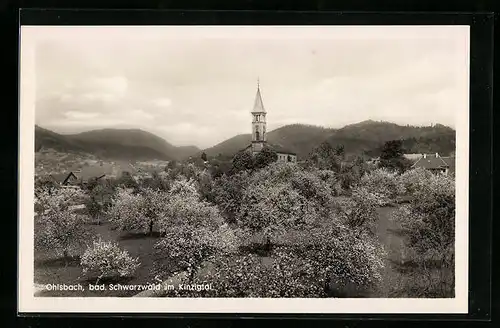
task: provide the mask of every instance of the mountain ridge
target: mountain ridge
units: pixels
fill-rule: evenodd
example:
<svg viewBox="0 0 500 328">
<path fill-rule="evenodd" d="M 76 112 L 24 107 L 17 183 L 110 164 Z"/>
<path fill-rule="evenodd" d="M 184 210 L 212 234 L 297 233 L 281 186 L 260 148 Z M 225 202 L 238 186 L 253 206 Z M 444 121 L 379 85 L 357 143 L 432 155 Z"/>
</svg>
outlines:
<svg viewBox="0 0 500 328">
<path fill-rule="evenodd" d="M 401 125 L 390 122 L 366 120 L 361 122 L 350 124 L 340 128 L 331 128 L 297 123 L 286 125 L 268 132 L 267 137 L 268 142 L 296 152 L 299 158 L 305 158 L 316 146 L 325 141 L 335 146 L 342 143 L 347 154 L 360 154 L 375 156 L 380 152 L 381 147 L 385 141 L 398 139 L 403 141 L 404 146 L 408 152 L 437 152 L 445 154 L 454 151 L 455 143 L 455 130 L 447 126 L 440 124 L 429 126 L 419 126 Z M 205 149 L 201 149 L 195 146 L 175 146 L 155 134 L 139 129 L 111 129 L 111 128 L 92 130 L 75 134 L 59 134 L 36 125 L 35 132 L 36 149 L 41 145 L 47 148 L 53 148 L 64 151 L 68 150 L 80 152 L 87 152 L 102 157 L 143 159 L 182 160 L 192 156 L 199 156 L 203 151 L 212 158 L 221 155 L 230 157 L 251 143 L 251 134 L 240 134 L 225 140 Z"/>
</svg>

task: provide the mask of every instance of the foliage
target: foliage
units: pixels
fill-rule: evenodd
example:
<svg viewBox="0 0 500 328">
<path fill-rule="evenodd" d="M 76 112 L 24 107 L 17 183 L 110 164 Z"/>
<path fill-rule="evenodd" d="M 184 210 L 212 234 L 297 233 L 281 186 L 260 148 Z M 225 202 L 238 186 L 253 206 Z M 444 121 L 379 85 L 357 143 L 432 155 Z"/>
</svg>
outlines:
<svg viewBox="0 0 500 328">
<path fill-rule="evenodd" d="M 207 161 L 207 155 L 204 151 L 201 155 L 201 159 L 204 161 Z"/>
<path fill-rule="evenodd" d="M 244 190 L 248 183 L 249 173 L 245 171 L 242 171 L 232 175 L 224 175 L 215 180 L 213 189 L 215 202 L 221 210 L 228 218 L 229 222 L 233 222 L 240 209 Z"/>
<path fill-rule="evenodd" d="M 381 168 L 364 175 L 361 179 L 358 185 L 352 193 L 363 193 L 369 197 L 380 206 L 384 206 L 390 203 L 396 199 L 396 197 L 402 193 L 402 188 L 398 181 L 398 174 L 387 170 L 388 169 Z"/>
<path fill-rule="evenodd" d="M 180 271 L 186 271 L 191 282 L 195 274 L 204 260 L 216 254 L 220 256 L 224 256 L 236 251 L 238 245 L 238 241 L 232 230 L 225 225 L 218 227 L 209 226 L 194 228 L 184 225 L 172 225 L 166 232 L 162 239 L 157 242 L 154 247 L 154 252 L 155 260 L 153 269 L 155 274 L 161 276 L 165 276 Z"/>
<path fill-rule="evenodd" d="M 136 189 L 138 186 L 137 182 L 135 181 L 130 173 L 125 171 L 126 172 L 122 172 L 121 176 L 118 178 L 116 182 L 117 186 L 124 188 L 132 188 Z"/>
<path fill-rule="evenodd" d="M 407 237 L 405 247 L 409 249 L 408 254 L 416 254 L 414 258 L 409 260 L 417 263 L 417 268 L 428 277 L 426 286 L 421 287 L 421 297 L 452 297 L 454 290 L 454 278 L 453 274 L 454 260 L 455 220 L 455 187 L 454 180 L 446 176 L 438 175 L 430 175 L 417 189 L 411 202 L 394 212 L 392 218 L 400 224 Z M 439 274 L 435 274 L 436 270 Z"/>
<path fill-rule="evenodd" d="M 195 283 L 206 283 L 213 282 L 215 290 L 202 293 L 185 293 L 190 296 L 237 297 L 326 297 L 330 296 L 347 297 L 355 296 L 351 286 L 359 290 L 365 290 L 379 283 L 383 266 L 384 249 L 370 236 L 353 234 L 347 229 L 336 223 L 326 228 L 318 228 L 303 232 L 300 236 L 301 243 L 293 245 L 281 245 L 276 247 L 268 257 L 263 258 L 254 254 L 235 254 L 231 256 L 219 256 L 212 259 L 208 270 L 196 277 Z"/>
<path fill-rule="evenodd" d="M 311 152 L 307 161 L 311 165 L 319 169 L 331 170 L 337 172 L 340 170 L 343 153 L 343 147 L 339 149 L 333 148 L 331 144 L 326 141 L 322 143 Z"/>
<path fill-rule="evenodd" d="M 84 275 L 97 275 L 97 282 L 104 277 L 113 277 L 117 276 L 122 277 L 127 277 L 132 276 L 136 270 L 140 265 L 139 258 L 132 258 L 126 250 L 121 250 L 117 243 L 103 241 L 100 239 L 94 241 L 87 249 L 82 256 L 80 263 L 82 267 Z"/>
<path fill-rule="evenodd" d="M 301 170 L 298 166 L 292 163 L 273 163 L 268 167 L 255 173 L 251 178 L 248 186 L 244 189 L 240 210 L 237 216 L 237 221 L 240 226 L 250 229 L 255 232 L 263 233 L 269 239 L 284 233 L 287 229 L 304 228 L 327 218 L 331 215 L 332 191 L 326 183 L 313 173 Z"/>
<path fill-rule="evenodd" d="M 146 210 L 144 205 L 145 203 L 144 197 L 140 194 L 134 194 L 131 189 L 118 188 L 116 196 L 113 198 L 111 206 L 107 213 L 110 221 L 115 224 L 117 228 L 124 231 L 135 230 L 147 230 L 146 221 L 144 219 Z"/>
<path fill-rule="evenodd" d="M 316 170 L 315 173 L 322 181 L 326 182 L 331 189 L 333 193 L 333 196 L 340 196 L 342 193 L 342 182 L 340 178 L 338 173 L 328 170 Z"/>
<path fill-rule="evenodd" d="M 255 156 L 254 166 L 256 169 L 260 169 L 265 167 L 272 163 L 277 161 L 278 157 L 277 152 L 272 149 L 266 146 Z"/>
<path fill-rule="evenodd" d="M 86 185 L 86 193 L 88 196 L 85 203 L 85 207 L 90 218 L 94 219 L 100 224 L 102 216 L 104 216 L 106 212 L 110 207 L 112 203 L 111 203 L 116 191 L 113 185 L 109 181 L 106 180 L 102 181 L 95 181 L 94 183 Z"/>
<path fill-rule="evenodd" d="M 385 142 L 382 148 L 380 159 L 380 167 L 395 171 L 402 172 L 406 170 L 410 166 L 411 162 L 403 156 L 404 152 L 401 140 L 393 140 Z"/>
<path fill-rule="evenodd" d="M 342 217 L 347 226 L 358 231 L 369 233 L 374 233 L 378 217 L 376 210 L 376 206 L 380 203 L 377 199 L 364 188 L 356 188 L 353 192 L 351 197 L 340 201 L 339 202 Z"/>
<path fill-rule="evenodd" d="M 399 183 L 401 186 L 403 194 L 412 195 L 418 191 L 422 190 L 431 178 L 433 173 L 426 169 L 420 167 L 418 168 L 412 169 L 405 172 L 399 176 Z"/>
<path fill-rule="evenodd" d="M 241 171 L 248 170 L 253 170 L 255 166 L 255 159 L 251 151 L 249 150 L 242 150 L 237 153 L 234 156 L 232 160 L 232 166 L 230 170 L 231 175 Z"/>
<path fill-rule="evenodd" d="M 142 180 L 139 187 L 144 189 L 147 188 L 155 190 L 166 191 L 170 190 L 170 184 L 171 182 L 169 177 L 167 173 L 165 172 L 155 172 L 157 171 L 153 172 L 151 177 L 148 177 Z"/>
<path fill-rule="evenodd" d="M 40 190 L 46 190 L 58 188 L 59 186 L 55 180 L 54 182 L 54 179 L 47 175 L 43 175 L 45 176 L 36 177 L 35 180 L 35 192 L 39 191 Z"/>
<path fill-rule="evenodd" d="M 224 223 L 217 207 L 205 201 L 200 200 L 196 197 L 177 194 L 171 194 L 162 206 L 162 211 L 158 221 L 158 225 L 159 231 L 163 234 L 167 233 L 174 226 L 189 226 L 190 229 L 194 228 L 195 229 L 206 227 L 217 227 Z"/>
<path fill-rule="evenodd" d="M 43 249 L 50 250 L 63 255 L 66 259 L 70 254 L 70 252 L 77 251 L 82 244 L 87 240 L 88 232 L 85 223 L 85 217 L 74 213 L 70 206 L 77 204 L 79 199 L 83 199 L 84 195 L 80 190 L 60 188 L 52 190 L 43 190 L 38 193 L 35 198 L 35 247 Z"/>
<path fill-rule="evenodd" d="M 199 195 L 200 193 L 201 198 L 210 202 L 215 202 L 214 182 L 212 177 L 207 171 L 203 171 L 197 176 Z"/>
</svg>

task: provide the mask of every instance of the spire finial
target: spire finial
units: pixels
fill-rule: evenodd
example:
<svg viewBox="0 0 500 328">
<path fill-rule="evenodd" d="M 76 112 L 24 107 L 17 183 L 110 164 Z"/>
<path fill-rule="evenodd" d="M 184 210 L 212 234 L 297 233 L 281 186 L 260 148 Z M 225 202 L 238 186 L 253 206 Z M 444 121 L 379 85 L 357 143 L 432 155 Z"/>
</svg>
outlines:
<svg viewBox="0 0 500 328">
<path fill-rule="evenodd" d="M 260 87 L 260 79 L 258 76 L 257 81 L 257 86 L 259 90 Z"/>
</svg>

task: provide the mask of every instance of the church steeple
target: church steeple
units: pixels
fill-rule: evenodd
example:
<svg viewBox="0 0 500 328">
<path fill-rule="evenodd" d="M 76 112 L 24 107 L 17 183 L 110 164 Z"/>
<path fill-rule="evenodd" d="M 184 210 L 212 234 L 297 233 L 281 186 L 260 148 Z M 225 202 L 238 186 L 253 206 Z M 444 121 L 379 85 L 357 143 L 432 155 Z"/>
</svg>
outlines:
<svg viewBox="0 0 500 328">
<path fill-rule="evenodd" d="M 265 113 L 265 109 L 263 103 L 261 94 L 260 89 L 260 83 L 258 78 L 257 85 L 257 91 L 254 103 L 253 113 Z"/>
<path fill-rule="evenodd" d="M 260 90 L 260 82 L 258 78 L 257 83 L 257 90 L 255 98 L 253 110 L 251 111 L 253 119 L 252 122 L 252 149 L 254 153 L 261 151 L 264 147 L 267 139 L 266 128 L 266 112 L 264 107 Z"/>
</svg>

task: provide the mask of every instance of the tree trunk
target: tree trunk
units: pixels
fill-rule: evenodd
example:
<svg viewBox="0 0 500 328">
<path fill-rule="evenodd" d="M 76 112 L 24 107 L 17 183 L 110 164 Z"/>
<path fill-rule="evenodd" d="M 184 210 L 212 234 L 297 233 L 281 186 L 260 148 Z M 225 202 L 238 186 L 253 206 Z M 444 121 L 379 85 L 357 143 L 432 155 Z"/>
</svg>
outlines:
<svg viewBox="0 0 500 328">
<path fill-rule="evenodd" d="M 65 267 L 69 266 L 68 265 L 69 256 L 68 251 L 69 250 L 65 249 L 63 251 L 63 256 L 65 264 Z"/>
<path fill-rule="evenodd" d="M 149 223 L 149 235 L 152 236 L 153 232 L 153 223 L 152 219 Z"/>
</svg>

